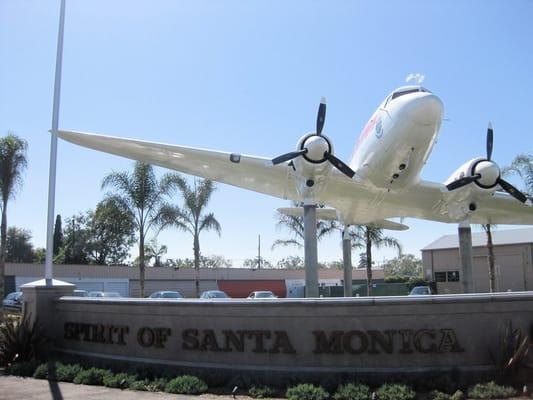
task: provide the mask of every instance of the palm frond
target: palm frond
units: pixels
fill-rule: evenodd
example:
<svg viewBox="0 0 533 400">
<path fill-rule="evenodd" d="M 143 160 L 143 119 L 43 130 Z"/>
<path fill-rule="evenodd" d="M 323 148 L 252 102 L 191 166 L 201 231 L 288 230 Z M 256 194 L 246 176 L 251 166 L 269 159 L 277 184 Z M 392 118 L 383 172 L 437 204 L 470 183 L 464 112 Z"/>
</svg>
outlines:
<svg viewBox="0 0 533 400">
<path fill-rule="evenodd" d="M 220 237 L 221 231 L 221 227 L 219 223 L 215 218 L 213 213 L 210 213 L 206 215 L 201 219 L 199 227 L 198 232 L 200 232 L 204 230 L 208 231 L 209 230 L 214 230 Z"/>
<path fill-rule="evenodd" d="M 298 248 L 303 248 L 303 246 L 301 243 L 294 239 L 284 240 L 278 239 L 272 244 L 271 249 L 272 250 L 273 250 L 278 247 L 281 247 L 294 246 Z"/>
</svg>

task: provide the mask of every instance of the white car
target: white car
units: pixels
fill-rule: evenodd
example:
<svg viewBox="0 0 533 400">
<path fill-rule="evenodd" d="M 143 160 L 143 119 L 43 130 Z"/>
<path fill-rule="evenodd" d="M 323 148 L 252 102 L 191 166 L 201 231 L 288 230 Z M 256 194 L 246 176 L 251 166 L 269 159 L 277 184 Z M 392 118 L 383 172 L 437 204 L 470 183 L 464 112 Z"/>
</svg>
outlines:
<svg viewBox="0 0 533 400">
<path fill-rule="evenodd" d="M 247 298 L 250 299 L 268 299 L 277 298 L 277 297 L 273 292 L 269 291 L 255 291 L 251 293 L 250 294 Z"/>
</svg>

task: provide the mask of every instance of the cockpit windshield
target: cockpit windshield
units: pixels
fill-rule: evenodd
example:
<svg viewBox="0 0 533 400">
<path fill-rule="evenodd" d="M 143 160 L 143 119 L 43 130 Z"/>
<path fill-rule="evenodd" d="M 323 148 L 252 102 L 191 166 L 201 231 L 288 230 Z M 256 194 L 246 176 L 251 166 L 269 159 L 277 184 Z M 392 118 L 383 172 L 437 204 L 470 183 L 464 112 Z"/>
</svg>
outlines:
<svg viewBox="0 0 533 400">
<path fill-rule="evenodd" d="M 390 99 L 390 100 L 394 100 L 394 99 L 404 95 L 419 92 L 424 92 L 431 93 L 430 91 L 422 87 L 418 87 L 412 88 L 413 87 L 409 88 L 406 88 L 400 89 L 394 92 L 393 93 Z"/>
</svg>

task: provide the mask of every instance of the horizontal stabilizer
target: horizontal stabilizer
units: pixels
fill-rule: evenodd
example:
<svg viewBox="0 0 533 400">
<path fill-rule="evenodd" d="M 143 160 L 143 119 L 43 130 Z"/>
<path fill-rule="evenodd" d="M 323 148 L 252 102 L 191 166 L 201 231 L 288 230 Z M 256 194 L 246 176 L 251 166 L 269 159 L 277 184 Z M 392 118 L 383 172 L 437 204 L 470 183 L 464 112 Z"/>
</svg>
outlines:
<svg viewBox="0 0 533 400">
<path fill-rule="evenodd" d="M 402 231 L 410 228 L 406 225 L 388 220 L 378 220 L 370 222 L 364 222 L 352 220 L 348 219 L 342 219 L 344 224 L 351 225 L 361 225 L 390 230 Z M 336 208 L 317 208 L 316 211 L 317 219 L 324 220 L 337 220 L 339 219 Z M 278 212 L 288 216 L 303 217 L 303 207 L 290 207 L 286 208 L 278 208 Z"/>
<path fill-rule="evenodd" d="M 317 219 L 324 220 L 337 220 L 338 218 L 336 209 L 332 208 L 317 208 L 316 213 Z M 282 214 L 289 216 L 299 217 L 303 217 L 303 207 L 290 207 L 286 208 L 278 208 L 277 210 Z"/>
</svg>

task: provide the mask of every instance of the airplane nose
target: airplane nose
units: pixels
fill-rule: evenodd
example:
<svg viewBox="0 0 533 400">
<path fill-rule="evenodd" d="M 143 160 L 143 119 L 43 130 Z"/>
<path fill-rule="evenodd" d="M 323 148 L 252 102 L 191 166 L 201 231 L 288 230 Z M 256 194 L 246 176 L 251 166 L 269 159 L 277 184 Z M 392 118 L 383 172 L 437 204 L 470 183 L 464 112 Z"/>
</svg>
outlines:
<svg viewBox="0 0 533 400">
<path fill-rule="evenodd" d="M 424 93 L 423 95 L 419 95 L 409 100 L 405 106 L 408 116 L 417 123 L 423 125 L 428 125 L 434 123 L 442 118 L 443 108 L 443 103 L 436 95 L 429 93 Z"/>
</svg>

